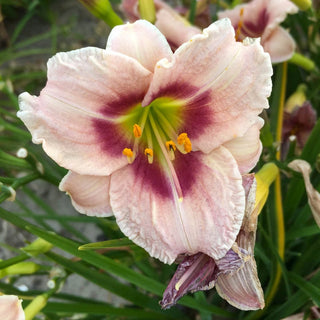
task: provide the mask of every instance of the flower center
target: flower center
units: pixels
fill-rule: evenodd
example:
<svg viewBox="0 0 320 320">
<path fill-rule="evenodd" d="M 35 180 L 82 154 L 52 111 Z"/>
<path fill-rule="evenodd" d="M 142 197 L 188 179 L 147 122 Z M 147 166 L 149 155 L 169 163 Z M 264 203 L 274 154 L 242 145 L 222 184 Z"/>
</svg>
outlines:
<svg viewBox="0 0 320 320">
<path fill-rule="evenodd" d="M 145 107 L 137 105 L 130 111 L 130 115 L 126 116 L 123 122 L 128 130 L 132 131 L 131 138 L 132 144 L 131 148 L 127 145 L 123 150 L 123 155 L 127 157 L 129 164 L 133 163 L 138 153 L 144 154 L 147 158 L 149 163 L 152 164 L 156 155 L 160 161 L 164 160 L 166 162 L 175 160 L 175 154 L 176 150 L 184 154 L 192 151 L 192 144 L 186 132 L 177 132 L 178 128 L 181 127 L 182 121 L 181 114 L 181 107 L 185 102 L 181 100 L 175 100 L 171 98 L 163 97 L 155 100 L 149 105 Z"/>
</svg>

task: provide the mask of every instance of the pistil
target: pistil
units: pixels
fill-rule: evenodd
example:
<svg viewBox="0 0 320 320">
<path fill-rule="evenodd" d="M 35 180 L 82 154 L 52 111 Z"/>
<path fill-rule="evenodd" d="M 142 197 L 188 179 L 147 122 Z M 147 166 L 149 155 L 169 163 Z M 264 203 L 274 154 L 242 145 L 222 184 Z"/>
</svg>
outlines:
<svg viewBox="0 0 320 320">
<path fill-rule="evenodd" d="M 235 40 L 237 41 L 241 41 L 240 37 L 241 33 L 241 30 L 243 26 L 243 22 L 244 8 L 241 8 L 240 11 L 240 18 L 238 24 L 238 26 L 235 33 Z"/>
<path fill-rule="evenodd" d="M 183 198 L 182 190 L 175 170 L 170 159 L 162 139 L 159 130 L 151 113 L 150 113 L 149 117 L 151 126 L 154 134 L 161 149 L 163 155 L 166 161 L 168 168 L 172 175 L 172 183 L 175 187 L 179 200 L 182 200 Z"/>
</svg>

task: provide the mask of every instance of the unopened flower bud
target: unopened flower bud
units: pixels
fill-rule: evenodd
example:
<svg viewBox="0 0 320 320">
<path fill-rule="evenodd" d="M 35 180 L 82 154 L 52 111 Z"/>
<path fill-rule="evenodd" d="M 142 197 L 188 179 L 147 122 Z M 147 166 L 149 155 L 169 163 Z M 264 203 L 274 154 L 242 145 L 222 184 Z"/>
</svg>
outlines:
<svg viewBox="0 0 320 320">
<path fill-rule="evenodd" d="M 287 100 L 285 104 L 285 111 L 290 113 L 297 107 L 302 106 L 305 101 L 307 100 L 306 97 L 305 93 L 307 89 L 307 88 L 305 84 L 300 84 L 297 89 Z"/>
<path fill-rule="evenodd" d="M 261 168 L 255 176 L 257 183 L 256 196 L 255 209 L 257 210 L 257 214 L 259 214 L 263 207 L 267 199 L 269 192 L 270 185 L 274 182 L 274 181 L 279 172 L 279 170 L 277 166 L 273 163 L 267 163 Z"/>
<path fill-rule="evenodd" d="M 46 252 L 50 250 L 53 246 L 52 244 L 40 238 L 37 239 L 29 245 L 21 249 L 22 250 L 28 254 L 32 256 L 35 256 Z"/>
<path fill-rule="evenodd" d="M 0 270 L 0 277 L 2 277 L 10 275 L 31 274 L 35 274 L 34 273 L 39 270 L 40 266 L 33 262 L 27 261 L 28 262 L 23 262 L 17 263 L 6 268 Z"/>
<path fill-rule="evenodd" d="M 43 294 L 38 296 L 25 308 L 25 320 L 31 320 L 46 306 L 48 298 L 48 296 L 47 294 Z"/>
<path fill-rule="evenodd" d="M 304 11 L 309 9 L 311 8 L 311 4 L 312 4 L 311 0 L 291 0 L 292 2 L 298 6 L 300 10 Z"/>
<path fill-rule="evenodd" d="M 152 0 L 139 0 L 139 10 L 141 18 L 146 20 L 152 23 L 154 23 L 156 19 L 156 15 L 154 1 Z"/>
<path fill-rule="evenodd" d="M 106 22 L 109 26 L 113 27 L 117 25 L 119 25 L 123 23 L 119 16 L 114 12 L 110 3 L 108 0 L 79 0 L 93 15 L 102 20 Z"/>
</svg>

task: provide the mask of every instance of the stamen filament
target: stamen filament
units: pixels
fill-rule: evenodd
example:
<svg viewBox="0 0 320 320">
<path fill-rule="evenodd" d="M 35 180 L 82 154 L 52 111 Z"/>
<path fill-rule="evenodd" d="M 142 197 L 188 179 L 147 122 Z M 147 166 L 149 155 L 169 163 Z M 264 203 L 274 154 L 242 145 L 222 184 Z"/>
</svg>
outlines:
<svg viewBox="0 0 320 320">
<path fill-rule="evenodd" d="M 169 175 L 170 182 L 173 187 L 172 189 L 175 201 L 176 208 L 179 213 L 179 220 L 183 229 L 184 239 L 187 246 L 192 252 L 192 249 L 184 224 L 182 217 L 184 214 L 184 209 L 182 205 L 183 199 L 183 195 L 179 180 L 177 176 L 176 172 L 171 161 L 170 160 L 169 155 L 166 150 L 165 143 L 164 144 L 165 139 L 162 138 L 151 112 L 150 111 L 149 117 L 151 126 L 162 152 L 171 175 Z"/>
<path fill-rule="evenodd" d="M 151 133 L 151 129 L 149 127 L 149 123 L 146 123 L 145 129 L 144 131 L 146 134 L 148 148 L 153 150 L 153 142 Z M 148 156 L 148 161 L 151 165 L 153 162 L 153 154 L 152 156 Z"/>
<path fill-rule="evenodd" d="M 150 108 L 150 106 L 145 106 L 147 107 L 143 107 L 143 112 L 141 118 L 141 120 L 139 126 L 141 130 L 141 134 L 144 130 L 144 129 L 147 118 Z M 138 140 L 136 136 L 134 143 L 133 150 L 135 150 L 135 152 L 138 148 Z"/>
<path fill-rule="evenodd" d="M 150 106 L 143 107 L 143 110 L 144 108 L 141 118 L 140 124 L 139 124 L 141 128 L 142 132 L 144 129 L 147 118 L 150 108 Z"/>
<path fill-rule="evenodd" d="M 165 132 L 169 132 L 168 138 L 169 137 L 175 139 L 177 139 L 178 134 L 177 134 L 175 130 L 167 119 L 160 110 L 157 109 L 159 108 L 153 108 L 153 110 L 157 113 L 157 117 L 160 118 L 161 122 L 162 128 Z"/>
</svg>

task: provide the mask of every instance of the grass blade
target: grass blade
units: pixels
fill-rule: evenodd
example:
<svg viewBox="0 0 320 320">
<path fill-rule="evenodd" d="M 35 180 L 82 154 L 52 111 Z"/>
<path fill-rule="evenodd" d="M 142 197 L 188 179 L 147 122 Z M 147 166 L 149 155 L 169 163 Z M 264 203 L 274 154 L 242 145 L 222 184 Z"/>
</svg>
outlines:
<svg viewBox="0 0 320 320">
<path fill-rule="evenodd" d="M 124 317 L 130 319 L 149 319 L 160 320 L 171 319 L 162 314 L 157 313 L 150 311 L 145 311 L 140 309 L 134 308 L 119 308 L 113 307 L 105 304 L 101 304 L 91 303 L 93 304 L 85 303 L 69 303 L 49 302 L 46 306 L 41 312 L 47 313 L 45 312 L 57 314 L 60 313 L 66 314 L 65 313 L 75 314 L 82 313 L 96 314 L 97 315 L 102 314 L 108 316 L 112 315 Z"/>
</svg>

